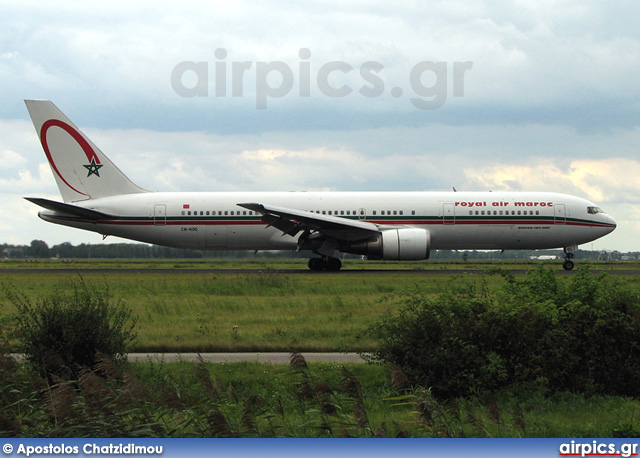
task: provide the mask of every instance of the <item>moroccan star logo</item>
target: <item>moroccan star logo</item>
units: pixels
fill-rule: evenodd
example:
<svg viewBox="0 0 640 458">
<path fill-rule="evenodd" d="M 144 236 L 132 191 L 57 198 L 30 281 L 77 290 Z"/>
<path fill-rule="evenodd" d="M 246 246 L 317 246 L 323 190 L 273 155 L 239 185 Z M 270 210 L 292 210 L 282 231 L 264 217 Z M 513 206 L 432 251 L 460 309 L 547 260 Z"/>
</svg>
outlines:
<svg viewBox="0 0 640 458">
<path fill-rule="evenodd" d="M 95 157 L 91 159 L 91 163 L 88 165 L 82 165 L 88 170 L 88 174 L 87 177 L 88 177 L 94 174 L 98 177 L 100 177 L 99 173 L 99 169 L 104 166 L 103 165 L 96 163 Z"/>
</svg>

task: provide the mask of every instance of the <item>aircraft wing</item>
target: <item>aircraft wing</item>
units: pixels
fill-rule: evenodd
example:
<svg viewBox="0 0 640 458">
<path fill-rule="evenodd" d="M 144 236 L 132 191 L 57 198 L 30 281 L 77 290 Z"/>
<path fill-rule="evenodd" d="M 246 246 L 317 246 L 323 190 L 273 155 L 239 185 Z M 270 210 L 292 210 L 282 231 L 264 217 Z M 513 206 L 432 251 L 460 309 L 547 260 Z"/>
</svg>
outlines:
<svg viewBox="0 0 640 458">
<path fill-rule="evenodd" d="M 237 205 L 262 214 L 262 219 L 270 226 L 276 227 L 285 234 L 294 236 L 301 231 L 316 231 L 339 240 L 352 241 L 367 239 L 380 233 L 378 226 L 372 223 L 337 216 L 327 215 L 281 207 L 265 205 L 258 203 L 238 203 Z"/>
<path fill-rule="evenodd" d="M 50 200 L 42 198 L 25 197 L 25 199 L 48 210 L 54 211 L 62 214 L 80 218 L 91 221 L 99 221 L 113 218 L 112 216 L 104 213 L 70 204 Z"/>
</svg>

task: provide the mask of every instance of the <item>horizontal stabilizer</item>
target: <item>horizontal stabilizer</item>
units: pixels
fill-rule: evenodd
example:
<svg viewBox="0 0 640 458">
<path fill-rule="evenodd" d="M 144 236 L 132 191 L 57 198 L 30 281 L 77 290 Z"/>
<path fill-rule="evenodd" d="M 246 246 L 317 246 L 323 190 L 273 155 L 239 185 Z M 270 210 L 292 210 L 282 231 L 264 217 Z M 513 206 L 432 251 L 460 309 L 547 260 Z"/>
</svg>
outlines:
<svg viewBox="0 0 640 458">
<path fill-rule="evenodd" d="M 93 210 L 88 209 L 71 204 L 63 203 L 42 198 L 25 197 L 25 199 L 46 209 L 60 213 L 88 220 L 97 221 L 114 218 L 113 216 Z"/>
</svg>

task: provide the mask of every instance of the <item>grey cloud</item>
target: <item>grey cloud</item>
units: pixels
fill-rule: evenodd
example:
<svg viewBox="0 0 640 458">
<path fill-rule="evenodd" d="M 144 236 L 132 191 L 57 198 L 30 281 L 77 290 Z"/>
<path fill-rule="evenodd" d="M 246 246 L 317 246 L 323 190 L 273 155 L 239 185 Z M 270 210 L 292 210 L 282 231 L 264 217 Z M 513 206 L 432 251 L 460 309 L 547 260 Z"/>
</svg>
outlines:
<svg viewBox="0 0 640 458">
<path fill-rule="evenodd" d="M 52 179 L 40 176 L 44 157 L 22 102 L 22 98 L 50 98 L 109 154 L 133 180 L 150 189 L 186 190 L 289 189 L 412 190 L 485 189 L 488 181 L 479 175 L 485 167 L 518 165 L 529 166 L 550 158 L 563 174 L 573 159 L 636 159 L 640 136 L 640 91 L 636 77 L 640 72 L 640 39 L 636 2 L 449 2 L 444 0 L 424 3 L 379 1 L 279 3 L 256 1 L 209 3 L 112 2 L 108 4 L 87 4 L 72 2 L 4 4 L 0 30 L 0 151 L 12 151 L 26 159 L 0 171 L 4 193 L 17 183 L 51 196 L 57 193 Z M 328 98 L 312 90 L 310 98 L 297 97 L 297 85 L 287 96 L 269 101 L 267 110 L 255 109 L 255 71 L 247 76 L 244 98 L 215 97 L 215 49 L 223 47 L 227 52 L 226 62 L 241 61 L 261 62 L 282 61 L 298 71 L 300 47 L 312 50 L 309 61 L 313 75 L 326 62 L 341 60 L 356 68 L 369 60 L 382 63 L 383 96 L 367 98 L 358 94 L 359 74 L 337 75 L 336 84 L 352 83 L 355 90 L 345 98 Z M 409 73 L 419 61 L 474 63 L 465 80 L 465 97 L 452 97 L 452 82 L 449 78 L 446 103 L 437 110 L 417 110 L 410 102 Z M 172 90 L 170 76 L 173 68 L 181 61 L 209 62 L 209 98 L 182 98 Z M 293 152 L 274 161 L 275 168 L 243 162 L 243 152 L 263 149 Z M 607 180 L 595 183 L 623 201 L 631 198 L 634 190 L 613 188 Z M 573 184 L 557 183 L 559 189 L 581 193 Z M 402 98 L 389 95 L 393 86 L 404 89 Z M 292 180 L 283 181 L 285 171 Z"/>
<path fill-rule="evenodd" d="M 568 125 L 583 131 L 638 125 L 638 90 L 634 77 L 640 69 L 640 37 L 634 21 L 636 7 L 628 2 L 607 6 L 597 3 L 512 4 L 431 2 L 423 7 L 410 2 L 390 5 L 382 3 L 348 5 L 317 3 L 298 5 L 243 1 L 234 6 L 197 3 L 177 6 L 146 3 L 116 3 L 114 8 L 88 7 L 63 2 L 50 5 L 31 4 L 7 8 L 0 33 L 5 47 L 1 53 L 14 58 L 0 59 L 0 74 L 11 89 L 0 94 L 0 118 L 23 118 L 23 111 L 15 101 L 19 97 L 47 97 L 87 113 L 91 119 L 101 120 L 101 127 L 132 127 L 169 130 L 208 130 L 221 133 L 327 129 L 332 130 L 427 125 L 435 123 L 488 125 L 535 123 Z M 283 61 L 296 68 L 300 47 L 312 49 L 310 62 L 315 71 L 326 61 L 342 60 L 355 67 L 366 61 L 380 61 L 385 67 L 386 96 L 368 100 L 354 94 L 341 100 L 315 96 L 303 101 L 292 93 L 261 114 L 250 96 L 239 99 L 209 97 L 203 100 L 182 99 L 171 90 L 170 77 L 172 67 L 185 60 L 216 62 L 214 50 L 220 46 L 228 50 L 228 60 Z M 466 79 L 465 97 L 454 101 L 450 94 L 443 108 L 425 113 L 409 104 L 408 76 L 413 65 L 422 60 L 475 62 Z M 397 84 L 405 89 L 405 97 L 394 99 L 387 92 Z M 268 26 L 277 17 L 279 28 Z"/>
</svg>

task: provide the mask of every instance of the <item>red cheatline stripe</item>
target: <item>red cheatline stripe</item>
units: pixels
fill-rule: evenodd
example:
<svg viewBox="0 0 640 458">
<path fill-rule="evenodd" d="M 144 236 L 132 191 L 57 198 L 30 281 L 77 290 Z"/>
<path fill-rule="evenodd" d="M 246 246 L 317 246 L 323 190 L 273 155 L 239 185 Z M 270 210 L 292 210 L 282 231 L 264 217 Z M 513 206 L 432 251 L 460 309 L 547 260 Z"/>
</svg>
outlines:
<svg viewBox="0 0 640 458">
<path fill-rule="evenodd" d="M 427 220 L 397 221 L 390 220 L 380 221 L 364 221 L 382 225 L 400 225 L 413 226 L 446 225 L 452 226 L 467 225 L 495 225 L 512 226 L 516 225 L 539 226 L 557 226 L 562 225 L 571 226 L 594 227 L 615 227 L 614 225 L 597 223 L 579 222 L 568 221 L 564 223 L 554 223 L 553 221 L 525 220 L 500 220 L 488 221 L 482 220 L 478 221 L 470 220 L 443 221 L 439 219 L 437 220 Z M 161 218 L 156 219 L 150 218 L 151 219 L 140 221 L 135 221 L 123 219 L 98 221 L 97 224 L 122 225 L 133 225 L 137 226 L 152 225 L 181 225 L 260 225 L 267 224 L 260 220 L 165 220 Z M 53 218 L 63 219 L 73 221 L 84 221 L 77 218 L 70 218 L 59 216 L 49 216 Z M 83 220 L 92 223 L 96 223 L 96 221 Z"/>
<path fill-rule="evenodd" d="M 181 226 L 216 225 L 266 225 L 266 223 L 260 220 L 252 221 L 214 221 L 186 220 L 174 221 L 168 220 L 166 221 L 160 218 L 154 221 L 153 219 L 142 221 L 111 220 L 103 221 L 99 221 L 98 224 L 125 225 L 164 225 Z"/>
</svg>

